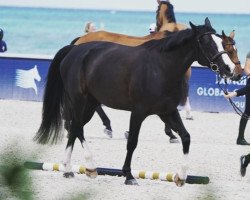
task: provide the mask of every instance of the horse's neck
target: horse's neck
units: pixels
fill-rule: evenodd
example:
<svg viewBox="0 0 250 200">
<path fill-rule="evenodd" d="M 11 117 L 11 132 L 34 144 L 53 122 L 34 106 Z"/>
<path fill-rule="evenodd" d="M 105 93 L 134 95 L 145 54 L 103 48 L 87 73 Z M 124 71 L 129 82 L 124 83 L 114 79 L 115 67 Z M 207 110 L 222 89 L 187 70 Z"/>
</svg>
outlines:
<svg viewBox="0 0 250 200">
<path fill-rule="evenodd" d="M 166 59 L 166 63 L 170 62 L 168 61 L 169 59 L 174 63 L 172 63 L 175 67 L 174 66 L 173 70 L 176 71 L 176 78 L 180 77 L 181 78 L 185 73 L 191 65 L 196 59 L 196 47 L 197 49 L 195 38 L 193 38 L 188 41 L 189 42 L 185 42 L 185 44 L 177 46 L 178 47 L 172 48 L 175 49 L 167 52 L 165 53 L 168 55 L 163 55 L 163 59 Z M 181 71 L 180 69 L 181 67 Z"/>
</svg>

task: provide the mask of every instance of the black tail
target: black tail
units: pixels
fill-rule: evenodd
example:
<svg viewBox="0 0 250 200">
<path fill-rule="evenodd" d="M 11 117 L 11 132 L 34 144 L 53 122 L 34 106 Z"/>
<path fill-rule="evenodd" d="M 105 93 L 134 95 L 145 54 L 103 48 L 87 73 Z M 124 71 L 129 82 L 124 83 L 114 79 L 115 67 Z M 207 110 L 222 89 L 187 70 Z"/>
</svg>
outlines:
<svg viewBox="0 0 250 200">
<path fill-rule="evenodd" d="M 45 89 L 43 102 L 43 106 L 42 121 L 39 129 L 34 138 L 38 143 L 45 144 L 51 142 L 52 144 L 57 142 L 62 136 L 61 134 L 62 122 L 61 110 L 62 110 L 64 92 L 62 79 L 60 73 L 60 64 L 63 59 L 67 54 L 75 45 L 68 45 L 58 51 L 51 63 L 48 73 L 47 78 Z"/>
</svg>

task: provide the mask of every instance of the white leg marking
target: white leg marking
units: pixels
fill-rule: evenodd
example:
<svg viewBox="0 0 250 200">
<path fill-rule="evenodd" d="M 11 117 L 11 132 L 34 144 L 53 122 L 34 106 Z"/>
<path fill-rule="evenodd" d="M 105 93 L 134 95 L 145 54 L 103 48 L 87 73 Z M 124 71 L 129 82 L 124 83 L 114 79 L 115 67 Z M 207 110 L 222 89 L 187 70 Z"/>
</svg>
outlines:
<svg viewBox="0 0 250 200">
<path fill-rule="evenodd" d="M 65 172 L 71 172 L 71 157 L 73 149 L 72 146 L 70 146 L 66 148 L 65 153 L 65 158 L 63 163 L 65 167 Z"/>
<path fill-rule="evenodd" d="M 183 157 L 183 166 L 182 164 L 181 169 L 179 175 L 179 176 L 181 180 L 185 180 L 187 177 L 187 171 L 189 167 L 189 163 L 188 154 L 185 154 Z"/>
<path fill-rule="evenodd" d="M 84 157 L 86 162 L 86 168 L 91 169 L 96 169 L 96 165 L 94 164 L 93 157 L 91 151 L 90 151 L 88 146 L 85 140 L 82 142 L 82 146 L 85 151 L 84 153 Z"/>
<path fill-rule="evenodd" d="M 188 96 L 185 104 L 185 108 L 186 112 L 190 112 L 191 111 L 191 107 L 189 99 L 189 98 Z"/>
</svg>

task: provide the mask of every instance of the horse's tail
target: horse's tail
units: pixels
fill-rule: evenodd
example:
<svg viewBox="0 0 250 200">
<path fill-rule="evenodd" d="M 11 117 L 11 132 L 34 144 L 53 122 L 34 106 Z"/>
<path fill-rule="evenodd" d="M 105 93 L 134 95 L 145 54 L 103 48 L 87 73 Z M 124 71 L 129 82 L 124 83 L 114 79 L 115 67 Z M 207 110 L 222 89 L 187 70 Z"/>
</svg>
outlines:
<svg viewBox="0 0 250 200">
<path fill-rule="evenodd" d="M 185 76 L 182 80 L 182 93 L 180 103 L 181 106 L 184 106 L 186 103 L 189 91 L 189 81 Z"/>
<path fill-rule="evenodd" d="M 62 136 L 61 132 L 62 126 L 62 116 L 61 114 L 63 102 L 64 90 L 62 79 L 60 73 L 60 64 L 63 59 L 74 46 L 75 45 L 68 45 L 58 51 L 51 63 L 48 73 L 47 78 L 45 89 L 43 102 L 42 121 L 39 129 L 34 138 L 34 140 L 41 144 L 52 143 L 56 143 Z"/>
</svg>

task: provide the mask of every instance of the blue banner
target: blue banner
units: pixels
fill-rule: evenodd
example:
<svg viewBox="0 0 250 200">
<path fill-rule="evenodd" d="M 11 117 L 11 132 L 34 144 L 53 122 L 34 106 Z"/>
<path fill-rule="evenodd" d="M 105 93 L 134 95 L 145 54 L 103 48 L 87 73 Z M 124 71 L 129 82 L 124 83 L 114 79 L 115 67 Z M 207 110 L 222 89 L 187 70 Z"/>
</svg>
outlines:
<svg viewBox="0 0 250 200">
<path fill-rule="evenodd" d="M 43 97 L 43 92 L 44 88 L 45 80 L 51 60 L 41 59 L 17 58 L 4 57 L 0 57 L 0 99 L 11 99 L 24 100 L 37 101 L 41 101 Z"/>
<path fill-rule="evenodd" d="M 0 60 L 0 99 L 11 99 L 33 101 L 42 101 L 46 76 L 47 74 L 51 59 L 47 58 L 27 58 L 1 55 Z M 216 74 L 207 68 L 205 67 L 196 67 L 192 66 L 192 75 L 190 81 L 189 96 L 192 110 L 212 112 L 233 112 L 233 108 L 223 96 L 223 91 L 219 87 L 217 83 L 218 82 Z M 227 90 L 231 91 L 243 87 L 246 83 L 246 79 L 240 82 L 228 82 Z M 233 100 L 241 110 L 244 110 L 245 102 L 245 97 L 238 97 Z M 225 82 L 221 79 L 220 84 L 225 88 Z"/>
<path fill-rule="evenodd" d="M 246 79 L 238 82 L 228 80 L 226 84 L 224 79 L 219 80 L 216 74 L 206 67 L 192 67 L 192 73 L 190 81 L 190 87 L 189 89 L 190 103 L 193 111 L 194 110 L 213 112 L 232 112 L 234 111 L 231 105 L 223 96 L 223 92 L 218 85 L 218 81 L 223 89 L 226 89 L 231 92 L 242 87 L 246 84 Z M 237 97 L 233 99 L 234 103 L 242 110 L 244 110 L 245 104 L 245 96 L 241 97 Z"/>
</svg>

